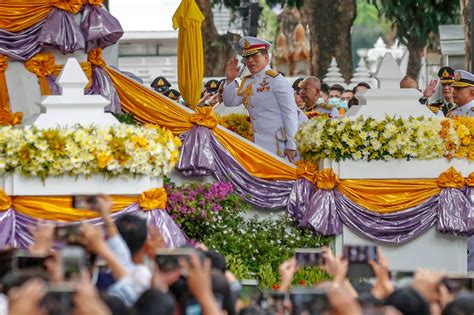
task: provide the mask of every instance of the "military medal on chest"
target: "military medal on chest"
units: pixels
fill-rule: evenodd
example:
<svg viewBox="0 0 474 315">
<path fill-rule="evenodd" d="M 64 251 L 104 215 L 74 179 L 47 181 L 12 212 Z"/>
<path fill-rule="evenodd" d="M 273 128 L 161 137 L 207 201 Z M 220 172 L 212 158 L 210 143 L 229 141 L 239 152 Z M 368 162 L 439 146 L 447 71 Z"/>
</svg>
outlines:
<svg viewBox="0 0 474 315">
<path fill-rule="evenodd" d="M 257 87 L 257 92 L 266 92 L 270 91 L 270 84 L 267 77 L 264 77 L 261 83 L 260 82 L 258 89 Z"/>
</svg>

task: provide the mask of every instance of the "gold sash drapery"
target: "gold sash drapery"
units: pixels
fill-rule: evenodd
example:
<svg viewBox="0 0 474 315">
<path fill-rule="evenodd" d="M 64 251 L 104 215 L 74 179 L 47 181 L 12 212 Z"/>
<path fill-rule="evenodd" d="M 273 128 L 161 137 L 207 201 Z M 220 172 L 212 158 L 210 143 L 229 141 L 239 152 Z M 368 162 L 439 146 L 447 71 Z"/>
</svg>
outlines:
<svg viewBox="0 0 474 315">
<path fill-rule="evenodd" d="M 84 1 L 82 0 L 4 0 L 0 2 L 0 28 L 12 32 L 20 32 L 45 19 L 54 7 L 70 12 L 74 14 L 78 13 L 82 6 Z"/>
<path fill-rule="evenodd" d="M 47 95 L 51 95 L 51 91 L 47 79 L 47 77 L 54 73 L 55 69 L 55 59 L 52 54 L 48 54 L 38 53 L 30 59 L 26 61 L 24 65 L 27 70 L 35 74 L 38 78 L 40 85 L 41 92 L 43 96 Z"/>
<path fill-rule="evenodd" d="M 21 124 L 23 117 L 23 112 L 12 113 L 11 111 L 8 93 L 8 89 L 6 81 L 5 72 L 8 66 L 8 57 L 4 55 L 0 55 L 0 125 L 14 125 Z"/>
</svg>

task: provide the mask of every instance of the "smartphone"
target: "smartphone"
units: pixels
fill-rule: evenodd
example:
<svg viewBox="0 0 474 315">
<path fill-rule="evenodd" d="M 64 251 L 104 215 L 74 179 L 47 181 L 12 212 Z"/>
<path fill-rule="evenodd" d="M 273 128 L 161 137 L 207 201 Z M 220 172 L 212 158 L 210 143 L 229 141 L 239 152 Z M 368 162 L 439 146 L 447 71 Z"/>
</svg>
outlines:
<svg viewBox="0 0 474 315">
<path fill-rule="evenodd" d="M 241 282 L 240 300 L 241 306 L 242 308 L 250 306 L 254 306 L 258 304 L 258 299 L 260 294 L 258 286 L 258 281 L 253 279 L 242 279 Z"/>
<path fill-rule="evenodd" d="M 12 258 L 12 271 L 17 272 L 23 270 L 31 270 L 46 271 L 45 261 L 48 256 L 40 255 L 33 254 L 26 250 L 18 249 L 14 251 Z"/>
<path fill-rule="evenodd" d="M 471 291 L 473 290 L 474 280 L 473 278 L 454 276 L 456 277 L 447 277 L 443 278 L 441 282 L 443 283 L 451 294 L 457 294 L 461 292 L 462 291 Z"/>
<path fill-rule="evenodd" d="M 75 293 L 75 286 L 70 283 L 63 283 L 59 284 L 51 284 L 48 288 L 47 292 L 41 303 L 42 307 L 47 310 L 47 315 L 67 315 L 72 314 L 74 308 L 74 304 L 73 300 Z"/>
<path fill-rule="evenodd" d="M 302 248 L 296 250 L 295 256 L 298 266 L 319 266 L 324 264 L 324 258 L 321 249 L 317 248 Z"/>
<path fill-rule="evenodd" d="M 155 261 L 160 269 L 160 270 L 165 272 L 175 270 L 180 268 L 179 261 L 181 259 L 185 259 L 189 260 L 192 253 L 198 252 L 192 248 L 174 248 L 172 249 L 160 249 L 156 252 Z"/>
<path fill-rule="evenodd" d="M 72 208 L 82 210 L 86 210 L 99 211 L 98 199 L 98 195 L 73 195 L 72 198 Z"/>
<path fill-rule="evenodd" d="M 365 245 L 345 245 L 343 250 L 344 256 L 348 261 L 349 265 L 347 277 L 352 279 L 363 278 L 372 278 L 375 276 L 373 271 L 371 267 L 368 263 L 372 260 L 378 262 L 377 246 Z"/>
<path fill-rule="evenodd" d="M 54 237 L 57 242 L 67 244 L 76 244 L 80 243 L 81 237 L 80 228 L 80 224 L 71 224 L 73 225 L 63 226 L 56 226 L 55 229 Z"/>
<path fill-rule="evenodd" d="M 60 252 L 61 257 L 63 266 L 64 277 L 65 281 L 76 281 L 80 279 L 81 274 L 81 270 L 86 269 L 86 252 L 83 247 L 77 246 L 66 246 L 61 249 Z"/>
<path fill-rule="evenodd" d="M 289 298 L 287 293 L 270 291 L 262 291 L 259 303 L 261 309 L 267 314 L 286 314 L 285 301 L 288 301 Z"/>
<path fill-rule="evenodd" d="M 292 315 L 311 314 L 322 314 L 325 312 L 331 311 L 331 306 L 324 290 L 322 289 L 295 289 L 290 295 L 290 299 L 292 306 Z"/>
</svg>

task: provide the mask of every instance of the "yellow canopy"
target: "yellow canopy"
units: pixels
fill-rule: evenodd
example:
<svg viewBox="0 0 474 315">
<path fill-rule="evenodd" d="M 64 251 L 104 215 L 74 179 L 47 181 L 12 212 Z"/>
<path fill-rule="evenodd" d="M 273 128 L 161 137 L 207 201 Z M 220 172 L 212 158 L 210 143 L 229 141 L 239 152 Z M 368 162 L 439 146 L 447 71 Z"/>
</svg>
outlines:
<svg viewBox="0 0 474 315">
<path fill-rule="evenodd" d="M 186 102 L 193 108 L 197 105 L 200 98 L 204 69 L 203 49 L 201 27 L 204 17 L 194 0 L 183 0 L 173 16 L 173 29 L 179 29 L 178 40 L 178 84 L 181 95 Z"/>
</svg>

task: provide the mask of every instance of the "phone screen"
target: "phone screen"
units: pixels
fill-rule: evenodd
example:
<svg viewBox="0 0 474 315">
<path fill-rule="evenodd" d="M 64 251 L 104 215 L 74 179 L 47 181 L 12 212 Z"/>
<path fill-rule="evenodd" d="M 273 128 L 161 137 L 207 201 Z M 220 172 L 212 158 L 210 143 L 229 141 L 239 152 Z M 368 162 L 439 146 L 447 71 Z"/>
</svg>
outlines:
<svg viewBox="0 0 474 315">
<path fill-rule="evenodd" d="M 156 253 L 155 260 L 157 264 L 161 271 L 168 271 L 175 270 L 180 268 L 179 261 L 181 259 L 185 259 L 190 260 L 190 253 L 197 252 L 191 248 L 177 248 L 175 249 L 170 249 L 158 250 Z"/>
<path fill-rule="evenodd" d="M 257 304 L 260 293 L 258 287 L 258 282 L 255 280 L 242 280 L 241 283 L 242 289 L 241 287 L 240 296 L 240 301 L 242 308 L 253 305 Z"/>
<path fill-rule="evenodd" d="M 262 292 L 261 296 L 260 305 L 261 309 L 266 311 L 267 313 L 272 314 L 285 314 L 285 303 L 284 303 L 287 299 L 287 295 L 286 293 L 274 292 Z"/>
<path fill-rule="evenodd" d="M 299 266 L 319 266 L 324 264 L 324 259 L 323 254 L 320 249 L 298 249 L 295 254 L 296 261 Z"/>
<path fill-rule="evenodd" d="M 76 209 L 83 210 L 87 210 L 98 211 L 99 209 L 98 204 L 97 195 L 76 195 L 72 196 L 72 207 Z"/>
<path fill-rule="evenodd" d="M 67 315 L 71 314 L 74 308 L 74 304 L 73 300 L 75 292 L 75 290 L 71 285 L 55 285 L 50 287 L 47 292 L 41 303 L 42 306 L 47 310 L 47 314 L 62 315 Z"/>
<path fill-rule="evenodd" d="M 56 226 L 55 229 L 55 240 L 58 242 L 69 244 L 75 244 L 79 243 L 81 239 L 80 226 L 79 224 L 72 224 L 74 225 L 62 226 Z"/>
<path fill-rule="evenodd" d="M 293 310 L 292 315 L 310 314 L 321 314 L 326 311 L 330 311 L 331 307 L 326 295 L 323 291 L 307 292 L 290 293 L 290 299 L 292 304 Z"/>
<path fill-rule="evenodd" d="M 378 261 L 377 247 L 370 245 L 345 245 L 344 248 L 344 257 L 348 259 L 349 265 L 348 274 L 348 278 L 371 278 L 375 276 L 371 266 L 367 263 L 372 260 Z"/>
</svg>

